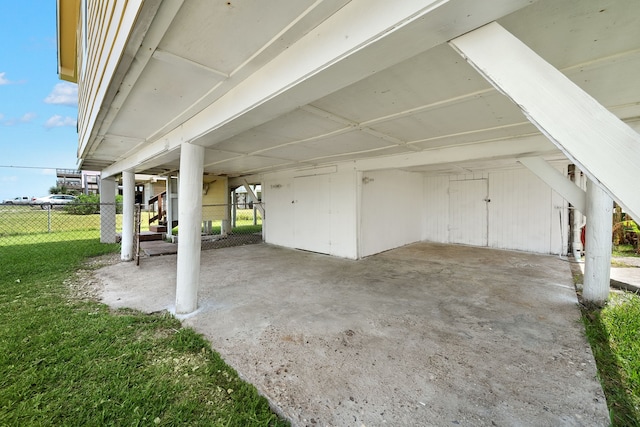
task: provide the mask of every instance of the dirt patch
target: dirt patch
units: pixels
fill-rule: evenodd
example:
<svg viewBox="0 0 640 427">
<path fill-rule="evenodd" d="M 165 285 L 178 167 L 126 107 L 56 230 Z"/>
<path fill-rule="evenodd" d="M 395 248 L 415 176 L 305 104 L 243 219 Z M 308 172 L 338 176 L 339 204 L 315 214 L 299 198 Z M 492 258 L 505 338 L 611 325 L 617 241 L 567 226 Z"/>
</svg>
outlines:
<svg viewBox="0 0 640 427">
<path fill-rule="evenodd" d="M 119 253 L 112 253 L 86 259 L 81 266 L 71 277 L 67 278 L 64 282 L 70 292 L 71 297 L 76 300 L 85 301 L 99 301 L 104 288 L 104 283 L 96 273 L 96 270 L 108 266 L 114 265 L 121 262 Z"/>
</svg>

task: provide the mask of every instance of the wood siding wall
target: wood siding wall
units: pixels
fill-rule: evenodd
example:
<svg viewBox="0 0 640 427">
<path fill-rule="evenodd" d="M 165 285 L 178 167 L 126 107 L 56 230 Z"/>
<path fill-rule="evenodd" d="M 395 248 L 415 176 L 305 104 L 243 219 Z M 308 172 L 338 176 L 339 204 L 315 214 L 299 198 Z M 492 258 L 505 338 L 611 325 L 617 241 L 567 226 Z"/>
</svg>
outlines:
<svg viewBox="0 0 640 427">
<path fill-rule="evenodd" d="M 487 247 L 556 254 L 566 253 L 568 233 L 567 203 L 549 187 L 526 169 L 504 171 L 488 172 L 483 174 L 440 176 L 425 176 L 425 201 L 424 240 L 446 243 L 465 243 L 452 239 L 450 204 L 450 193 L 451 183 L 467 180 L 487 179 L 488 196 L 486 224 L 478 215 L 468 220 L 475 227 L 487 227 Z"/>
<path fill-rule="evenodd" d="M 78 95 L 79 99 L 78 127 L 80 151 L 84 150 L 97 119 L 99 108 L 103 105 L 107 91 L 126 46 L 130 34 L 143 1 L 137 0 L 118 1 L 114 0 L 87 0 L 82 2 L 84 9 L 81 13 L 81 19 L 79 33 L 80 62 Z"/>
</svg>

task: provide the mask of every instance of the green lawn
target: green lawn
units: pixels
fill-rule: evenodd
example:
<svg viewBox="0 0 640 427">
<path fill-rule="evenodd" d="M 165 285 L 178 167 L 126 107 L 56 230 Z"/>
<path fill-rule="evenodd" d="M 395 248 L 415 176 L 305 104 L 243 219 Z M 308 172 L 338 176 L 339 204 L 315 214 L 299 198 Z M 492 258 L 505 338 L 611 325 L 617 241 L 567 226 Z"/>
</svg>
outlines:
<svg viewBox="0 0 640 427">
<path fill-rule="evenodd" d="M 59 209 L 47 210 L 43 210 L 36 207 L 26 206 L 0 206 L 0 237 L 22 235 L 29 235 L 41 233 L 54 233 L 72 231 L 80 232 L 85 231 L 88 237 L 94 237 L 98 234 L 91 234 L 92 231 L 98 232 L 100 228 L 100 214 L 82 215 L 73 215 Z M 145 211 L 141 215 L 141 230 L 148 230 L 148 220 L 149 216 Z M 122 227 L 122 214 L 116 214 L 116 230 L 120 231 Z"/>
<path fill-rule="evenodd" d="M 87 238 L 94 238 L 99 236 L 100 222 L 100 214 L 82 215 L 73 215 L 61 210 L 44 210 L 31 206 L 0 206 L 0 238 L 10 236 L 33 236 L 37 234 L 75 231 Z M 253 226 L 253 211 L 249 209 L 237 210 L 236 228 L 232 231 L 240 233 L 260 232 L 262 223 L 262 219 L 258 216 L 257 225 Z M 149 219 L 151 215 L 143 210 L 141 214 L 141 231 L 149 230 Z M 122 228 L 122 214 L 116 214 L 116 229 L 119 233 Z M 213 234 L 220 234 L 220 220 L 213 220 Z M 178 228 L 176 227 L 173 234 L 177 233 Z"/>
<path fill-rule="evenodd" d="M 113 311 L 104 305 L 75 295 L 69 282 L 76 270 L 85 271 L 92 268 L 82 262 L 89 257 L 119 250 L 117 245 L 100 244 L 97 239 L 73 240 L 71 233 L 50 233 L 52 241 L 35 244 L 11 244 L 7 238 L 0 239 L 3 243 L 0 247 L 0 425 L 21 426 L 186 425 L 255 426 L 288 425 L 271 412 L 265 399 L 258 395 L 254 387 L 240 380 L 235 372 L 222 361 L 203 338 L 167 314 L 146 315 L 130 310 Z"/>
<path fill-rule="evenodd" d="M 629 292 L 619 291 L 613 291 L 607 304 L 604 308 L 582 307 L 583 319 L 587 336 L 597 363 L 599 378 L 605 393 L 609 409 L 612 426 L 640 426 L 640 296 Z"/>
</svg>

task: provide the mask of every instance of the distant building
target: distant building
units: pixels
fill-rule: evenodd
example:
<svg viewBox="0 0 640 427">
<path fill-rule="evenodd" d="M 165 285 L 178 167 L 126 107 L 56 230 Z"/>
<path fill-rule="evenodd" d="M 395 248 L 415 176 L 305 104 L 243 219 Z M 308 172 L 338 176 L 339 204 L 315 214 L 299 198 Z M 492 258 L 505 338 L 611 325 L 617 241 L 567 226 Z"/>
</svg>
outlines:
<svg viewBox="0 0 640 427">
<path fill-rule="evenodd" d="M 92 171 L 86 171 L 70 169 L 56 169 L 56 187 L 64 187 L 74 192 L 81 194 L 99 194 L 99 190 L 100 172 Z"/>
</svg>

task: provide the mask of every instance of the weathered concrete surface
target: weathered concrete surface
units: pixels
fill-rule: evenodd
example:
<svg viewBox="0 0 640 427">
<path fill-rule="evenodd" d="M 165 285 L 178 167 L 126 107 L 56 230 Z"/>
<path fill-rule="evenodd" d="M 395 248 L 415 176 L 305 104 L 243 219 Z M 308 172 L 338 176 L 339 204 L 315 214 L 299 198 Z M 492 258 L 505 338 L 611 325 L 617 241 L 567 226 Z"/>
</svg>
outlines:
<svg viewBox="0 0 640 427">
<path fill-rule="evenodd" d="M 604 395 L 597 380 L 594 360 L 585 338 L 568 263 L 556 257 L 458 246 L 421 243 L 404 247 L 358 261 L 353 261 L 261 244 L 203 252 L 199 311 L 183 321 L 206 335 L 228 363 L 270 399 L 296 425 L 338 426 L 417 425 L 508 426 L 609 425 Z M 150 312 L 172 308 L 176 273 L 175 256 L 142 259 L 139 269 L 132 263 L 121 263 L 101 269 L 103 302 L 116 307 L 127 306 Z"/>
</svg>

